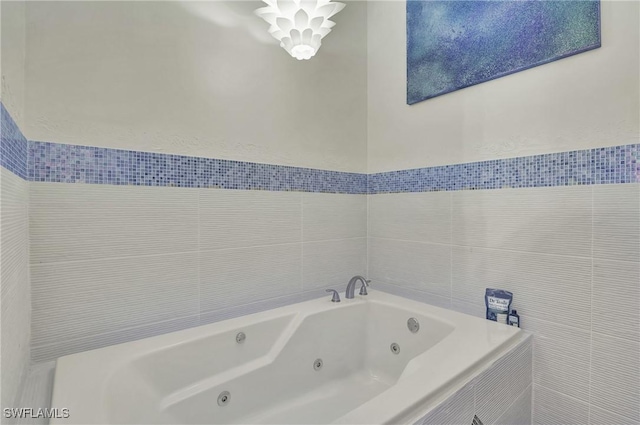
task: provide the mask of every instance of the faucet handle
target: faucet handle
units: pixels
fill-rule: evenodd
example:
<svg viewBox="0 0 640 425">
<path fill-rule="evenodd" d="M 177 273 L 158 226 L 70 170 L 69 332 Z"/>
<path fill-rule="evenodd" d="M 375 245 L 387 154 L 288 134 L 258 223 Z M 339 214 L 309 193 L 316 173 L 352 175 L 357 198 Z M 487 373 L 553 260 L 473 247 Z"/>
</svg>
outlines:
<svg viewBox="0 0 640 425">
<path fill-rule="evenodd" d="M 366 289 L 371 281 L 372 280 L 364 280 L 362 285 L 360 289 L 359 295 L 365 296 L 368 295 L 367 289 Z"/>
<path fill-rule="evenodd" d="M 333 295 L 331 301 L 334 302 L 339 302 L 341 301 L 340 298 L 338 291 L 337 291 L 333 289 L 326 289 L 326 292 L 333 292 Z"/>
</svg>

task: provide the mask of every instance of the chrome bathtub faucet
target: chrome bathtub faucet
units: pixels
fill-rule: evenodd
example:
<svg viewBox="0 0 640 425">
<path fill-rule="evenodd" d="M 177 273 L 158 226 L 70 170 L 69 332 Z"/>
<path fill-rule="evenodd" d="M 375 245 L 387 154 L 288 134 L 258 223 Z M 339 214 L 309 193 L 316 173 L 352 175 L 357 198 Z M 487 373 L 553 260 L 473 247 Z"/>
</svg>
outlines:
<svg viewBox="0 0 640 425">
<path fill-rule="evenodd" d="M 362 281 L 362 285 L 359 294 L 362 295 L 367 295 L 366 287 L 368 287 L 371 281 L 363 277 L 358 275 L 351 278 L 348 284 L 346 289 L 345 298 L 350 299 L 354 299 L 355 286 L 358 281 Z"/>
<path fill-rule="evenodd" d="M 335 290 L 331 289 L 326 289 L 326 292 L 333 292 L 333 296 L 331 301 L 334 302 L 338 302 L 342 301 L 340 299 L 339 293 Z"/>
</svg>

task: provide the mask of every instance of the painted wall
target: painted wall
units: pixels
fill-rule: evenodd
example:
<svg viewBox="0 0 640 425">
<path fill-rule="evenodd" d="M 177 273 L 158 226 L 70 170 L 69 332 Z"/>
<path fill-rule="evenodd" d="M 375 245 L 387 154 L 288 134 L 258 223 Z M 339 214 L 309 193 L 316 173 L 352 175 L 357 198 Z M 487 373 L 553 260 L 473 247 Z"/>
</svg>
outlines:
<svg viewBox="0 0 640 425">
<path fill-rule="evenodd" d="M 335 170 L 362 172 L 366 170 L 366 42 L 366 2 L 352 2 L 335 18 L 336 26 L 324 40 L 319 54 L 312 61 L 298 61 L 289 56 L 267 33 L 268 25 L 252 13 L 262 2 L 35 2 L 27 4 L 26 124 L 23 129 L 28 139 L 85 145 L 170 153 Z"/>
<path fill-rule="evenodd" d="M 375 172 L 422 167 L 635 143 L 639 141 L 640 87 L 638 76 L 640 72 L 640 3 L 603 0 L 602 5 L 602 48 L 458 91 L 410 106 L 406 105 L 406 59 L 405 6 L 403 1 L 375 1 L 368 4 L 368 74 L 368 172 Z"/>
<path fill-rule="evenodd" d="M 1 82 L 0 99 L 20 128 L 24 126 L 25 66 L 25 55 L 26 33 L 25 13 L 26 9 L 25 2 L 21 1 L 2 2 L 0 9 L 0 66 Z"/>
</svg>

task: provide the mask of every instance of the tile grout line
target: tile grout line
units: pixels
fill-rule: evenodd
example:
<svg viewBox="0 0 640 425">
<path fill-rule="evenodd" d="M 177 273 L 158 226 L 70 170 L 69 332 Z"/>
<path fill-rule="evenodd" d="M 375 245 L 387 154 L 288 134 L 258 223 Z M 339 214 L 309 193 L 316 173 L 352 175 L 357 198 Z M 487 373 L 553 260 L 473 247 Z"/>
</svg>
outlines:
<svg viewBox="0 0 640 425">
<path fill-rule="evenodd" d="M 522 395 L 526 393 L 530 388 L 532 392 L 533 395 L 533 380 L 524 390 L 515 397 L 514 397 L 512 402 L 504 409 L 500 415 L 492 425 L 494 425 L 498 424 L 500 420 L 516 403 Z M 533 405 L 532 402 L 531 405 Z M 533 360 L 532 363 L 533 365 Z"/>
<path fill-rule="evenodd" d="M 450 301 L 449 299 L 451 309 L 453 306 L 453 275 L 454 277 L 453 270 L 453 247 L 454 249 L 453 240 L 453 192 L 449 196 L 449 215 L 450 223 L 449 230 L 450 252 Z"/>
<path fill-rule="evenodd" d="M 594 228 L 595 214 L 594 189 L 592 186 L 591 191 L 591 259 L 590 294 L 590 319 L 589 342 L 589 362 L 588 385 L 588 401 L 587 416 L 589 425 L 591 425 L 592 380 L 592 369 L 593 347 L 593 296 L 594 274 Z"/>
<path fill-rule="evenodd" d="M 198 249 L 197 256 L 197 274 L 198 296 L 198 325 L 202 324 L 201 323 L 202 302 L 201 301 L 201 288 L 202 284 L 201 277 L 201 263 L 202 259 L 201 252 L 201 205 L 200 201 L 201 195 L 201 189 L 198 189 L 197 196 L 197 212 L 198 210 L 197 218 L 198 222 L 197 229 L 197 245 Z"/>
<path fill-rule="evenodd" d="M 477 386 L 476 381 L 477 377 L 471 381 L 471 383 L 473 390 L 473 410 L 474 418 L 477 414 Z"/>
<path fill-rule="evenodd" d="M 300 238 L 300 289 L 299 287 L 300 293 L 303 293 L 305 285 L 304 278 L 304 246 L 305 242 L 304 233 L 304 198 L 305 196 L 303 192 L 300 195 L 300 231 L 301 229 Z"/>
<path fill-rule="evenodd" d="M 416 292 L 420 294 L 438 297 L 451 302 L 449 298 L 445 295 L 438 294 L 433 292 L 412 288 L 407 286 L 403 284 L 397 284 L 391 283 L 387 280 L 379 280 L 379 284 L 385 285 L 394 288 L 400 288 L 401 290 L 410 291 Z M 435 304 L 428 303 L 427 304 L 433 305 Z M 392 295 L 396 295 L 393 292 Z M 402 296 L 401 294 L 397 296 Z M 448 309 L 451 310 L 451 308 Z"/>
<path fill-rule="evenodd" d="M 536 335 L 532 334 L 531 339 L 531 360 L 532 358 L 531 365 L 531 396 L 530 417 L 530 421 L 532 425 L 534 424 L 535 399 L 536 392 L 535 389 L 535 356 L 534 358 L 535 352 L 535 336 Z"/>
<path fill-rule="evenodd" d="M 330 242 L 353 241 L 351 240 L 367 239 L 366 235 L 362 235 L 360 236 L 356 236 L 343 238 L 325 239 L 317 240 L 313 240 L 302 242 L 305 244 L 316 244 Z M 270 245 L 265 245 L 268 246 L 272 246 Z"/>
<path fill-rule="evenodd" d="M 368 193 L 365 198 L 365 206 L 366 204 L 365 213 L 365 222 L 366 226 L 365 227 L 366 231 L 365 244 L 365 278 L 371 281 L 371 277 L 369 273 L 369 206 L 370 196 Z M 368 178 L 367 180 L 367 192 L 368 190 Z"/>
<path fill-rule="evenodd" d="M 198 249 L 186 251 L 173 252 L 154 254 L 150 254 L 127 256 L 106 257 L 94 258 L 78 260 L 73 260 L 55 261 L 47 262 L 31 263 L 30 266 L 42 267 L 44 266 L 64 264 L 74 264 L 92 262 L 101 262 L 107 260 L 125 260 L 130 259 L 149 258 L 189 254 L 198 253 Z"/>
<path fill-rule="evenodd" d="M 182 316 L 133 326 L 129 326 L 96 334 L 75 337 L 68 339 L 65 343 L 73 342 L 97 337 L 101 337 L 115 334 L 130 331 L 135 331 L 135 330 L 162 324 L 184 320 L 191 318 L 198 320 L 198 314 Z M 60 343 L 57 341 L 55 342 L 51 342 L 35 345 L 35 348 L 44 348 L 54 346 Z M 153 336 L 166 335 L 166 333 L 153 334 Z M 135 340 L 152 337 L 152 336 L 144 336 Z M 184 329 L 189 329 L 194 328 L 191 326 Z M 108 345 L 114 345 L 119 343 L 117 343 Z"/>
<path fill-rule="evenodd" d="M 31 211 L 31 194 L 30 190 L 31 186 L 28 177 L 28 165 L 27 167 L 26 191 L 27 195 L 26 197 L 27 207 L 27 260 L 27 280 L 29 292 L 29 365 L 33 364 L 33 356 L 31 351 L 33 334 L 32 329 L 33 307 L 33 292 L 31 274 L 31 231 L 32 227 L 30 223 Z M 27 140 L 27 154 L 28 156 L 30 142 Z M 28 157 L 26 161 L 30 161 Z"/>
<path fill-rule="evenodd" d="M 471 248 L 485 250 L 509 252 L 514 253 L 539 255 L 548 256 L 553 256 L 566 258 L 585 259 L 591 259 L 589 255 L 585 256 L 571 255 L 551 253 L 535 251 L 527 251 L 492 247 L 488 247 L 473 245 L 467 245 L 451 244 L 439 242 L 436 242 L 413 240 L 374 236 L 372 239 L 388 240 L 393 241 L 415 243 L 426 245 L 445 246 L 451 245 L 454 248 Z M 613 261 L 630 262 L 624 260 L 608 260 Z"/>
<path fill-rule="evenodd" d="M 640 344 L 640 340 L 633 339 L 626 337 L 615 335 L 605 333 L 596 331 L 591 331 L 591 335 L 599 336 L 615 340 L 622 342 L 629 342 L 633 344 Z"/>
<path fill-rule="evenodd" d="M 190 254 L 204 252 L 202 253 L 249 249 L 300 244 L 302 242 L 286 242 L 282 243 L 257 245 L 242 246 L 229 248 L 222 248 L 199 250 L 198 249 L 186 251 L 139 255 L 112 257 L 107 257 L 93 258 L 78 260 L 53 261 L 49 262 L 35 263 L 30 264 L 30 266 L 43 266 L 55 264 L 68 264 L 110 260 L 122 260 L 138 258 L 147 258 L 174 255 Z M 308 243 L 317 243 L 335 241 L 340 241 L 358 239 L 363 239 L 363 237 L 355 237 L 353 238 L 336 239 L 316 241 L 311 241 Z"/>
<path fill-rule="evenodd" d="M 535 385 L 543 388 L 548 391 L 561 395 L 570 399 L 580 404 L 587 405 L 588 407 L 589 403 L 576 397 L 557 390 L 550 388 L 547 386 L 543 384 L 539 383 L 535 383 Z"/>
</svg>

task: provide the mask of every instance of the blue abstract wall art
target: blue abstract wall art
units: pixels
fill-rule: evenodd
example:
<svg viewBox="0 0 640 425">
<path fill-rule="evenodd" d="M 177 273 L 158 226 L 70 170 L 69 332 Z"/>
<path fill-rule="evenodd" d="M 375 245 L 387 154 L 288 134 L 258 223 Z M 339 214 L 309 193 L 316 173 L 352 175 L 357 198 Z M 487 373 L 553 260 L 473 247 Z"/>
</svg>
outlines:
<svg viewBox="0 0 640 425">
<path fill-rule="evenodd" d="M 600 2 L 592 0 L 527 0 L 469 1 L 407 0 L 406 7 L 407 35 L 407 103 L 411 104 L 563 58 L 600 47 Z"/>
</svg>

